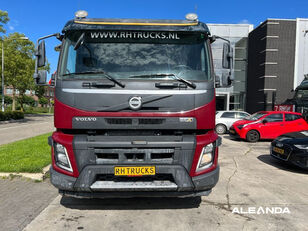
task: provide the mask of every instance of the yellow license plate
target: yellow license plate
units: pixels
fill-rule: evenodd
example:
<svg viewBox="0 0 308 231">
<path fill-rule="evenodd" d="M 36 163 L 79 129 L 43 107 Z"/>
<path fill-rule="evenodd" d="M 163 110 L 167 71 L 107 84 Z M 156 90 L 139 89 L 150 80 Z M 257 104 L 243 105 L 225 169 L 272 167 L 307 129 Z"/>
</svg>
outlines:
<svg viewBox="0 0 308 231">
<path fill-rule="evenodd" d="M 156 166 L 132 166 L 130 167 L 126 166 L 124 167 L 115 167 L 114 170 L 114 175 L 117 176 L 138 176 L 155 175 L 156 170 L 155 167 Z"/>
<path fill-rule="evenodd" d="M 276 147 L 273 147 L 273 151 L 274 151 L 280 154 L 284 154 L 284 150 Z"/>
</svg>

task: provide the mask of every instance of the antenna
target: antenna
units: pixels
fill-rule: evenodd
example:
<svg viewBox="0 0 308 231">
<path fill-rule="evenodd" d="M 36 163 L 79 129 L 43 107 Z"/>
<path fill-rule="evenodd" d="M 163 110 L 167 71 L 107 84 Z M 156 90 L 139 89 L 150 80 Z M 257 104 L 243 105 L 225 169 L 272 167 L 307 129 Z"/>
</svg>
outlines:
<svg viewBox="0 0 308 231">
<path fill-rule="evenodd" d="M 194 9 L 196 14 L 197 14 L 197 10 L 198 6 L 196 3 L 194 8 L 196 9 Z"/>
</svg>

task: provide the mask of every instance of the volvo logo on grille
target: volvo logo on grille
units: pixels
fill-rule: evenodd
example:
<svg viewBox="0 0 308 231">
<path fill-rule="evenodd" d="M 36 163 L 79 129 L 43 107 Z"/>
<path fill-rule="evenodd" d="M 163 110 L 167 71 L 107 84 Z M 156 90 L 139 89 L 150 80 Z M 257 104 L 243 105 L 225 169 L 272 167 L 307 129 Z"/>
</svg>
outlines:
<svg viewBox="0 0 308 231">
<path fill-rule="evenodd" d="M 95 117 L 74 117 L 75 120 L 79 122 L 93 122 L 97 120 L 97 118 Z"/>
<path fill-rule="evenodd" d="M 142 105 L 142 101 L 141 97 L 136 96 L 129 99 L 129 106 L 132 110 L 136 110 L 140 109 Z"/>
</svg>

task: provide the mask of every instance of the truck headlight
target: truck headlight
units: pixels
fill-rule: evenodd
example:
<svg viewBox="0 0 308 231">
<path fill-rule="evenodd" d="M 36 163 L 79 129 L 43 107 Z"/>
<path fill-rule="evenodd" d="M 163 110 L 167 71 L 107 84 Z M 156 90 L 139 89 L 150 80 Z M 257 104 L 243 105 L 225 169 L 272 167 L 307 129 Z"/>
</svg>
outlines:
<svg viewBox="0 0 308 231">
<path fill-rule="evenodd" d="M 196 171 L 199 171 L 210 167 L 213 163 L 215 152 L 215 148 L 213 144 L 214 143 L 212 143 L 203 147 L 202 151 L 201 152 L 199 160 Z"/>
<path fill-rule="evenodd" d="M 59 167 L 63 169 L 68 171 L 73 172 L 69 158 L 67 154 L 67 150 L 66 149 L 62 144 L 56 143 L 54 145 L 54 153 L 56 164 Z"/>
</svg>

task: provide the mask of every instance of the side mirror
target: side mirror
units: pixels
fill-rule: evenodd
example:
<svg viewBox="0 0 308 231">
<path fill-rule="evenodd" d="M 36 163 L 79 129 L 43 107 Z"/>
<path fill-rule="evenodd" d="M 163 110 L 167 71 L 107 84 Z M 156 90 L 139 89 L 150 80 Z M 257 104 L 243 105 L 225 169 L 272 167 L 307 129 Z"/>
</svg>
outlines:
<svg viewBox="0 0 308 231">
<path fill-rule="evenodd" d="M 229 43 L 224 43 L 223 46 L 223 52 L 222 63 L 222 67 L 225 69 L 231 69 L 233 55 L 232 53 L 232 49 Z"/>
<path fill-rule="evenodd" d="M 37 74 L 34 74 L 34 77 L 37 85 L 46 85 L 47 73 L 47 71 L 45 70 L 39 70 Z"/>
<path fill-rule="evenodd" d="M 221 86 L 220 81 L 220 77 L 221 76 L 215 75 L 215 87 L 218 88 Z"/>
<path fill-rule="evenodd" d="M 265 119 L 261 122 L 264 124 L 268 123 L 269 122 Z"/>
<path fill-rule="evenodd" d="M 227 87 L 231 86 L 232 83 L 231 78 L 231 74 L 230 72 L 228 73 L 223 73 L 222 76 L 222 87 Z"/>
<path fill-rule="evenodd" d="M 46 62 L 46 53 L 45 46 L 45 42 L 43 39 L 43 41 L 39 43 L 37 52 L 37 67 L 41 67 L 45 66 Z"/>
<path fill-rule="evenodd" d="M 56 74 L 55 73 L 51 75 L 51 78 L 49 83 L 50 87 L 54 87 L 55 85 L 55 80 Z"/>
</svg>

